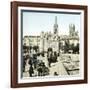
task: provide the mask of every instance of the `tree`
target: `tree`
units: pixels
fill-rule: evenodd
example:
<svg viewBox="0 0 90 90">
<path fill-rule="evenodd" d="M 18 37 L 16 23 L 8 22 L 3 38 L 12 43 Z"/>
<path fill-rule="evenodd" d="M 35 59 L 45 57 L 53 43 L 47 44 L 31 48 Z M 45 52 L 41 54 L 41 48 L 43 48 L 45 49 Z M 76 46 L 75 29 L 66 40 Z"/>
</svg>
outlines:
<svg viewBox="0 0 90 90">
<path fill-rule="evenodd" d="M 74 54 L 75 50 L 74 42 L 71 46 L 71 50 L 72 50 Z"/>
<path fill-rule="evenodd" d="M 79 42 L 75 47 L 74 51 L 75 53 L 79 53 Z"/>
<path fill-rule="evenodd" d="M 64 51 L 65 53 L 69 53 L 68 52 L 70 48 L 70 45 L 69 40 L 65 40 Z"/>
<path fill-rule="evenodd" d="M 75 47 L 73 43 L 71 46 L 71 50 L 73 50 L 73 53 L 79 53 L 79 42 Z"/>
</svg>

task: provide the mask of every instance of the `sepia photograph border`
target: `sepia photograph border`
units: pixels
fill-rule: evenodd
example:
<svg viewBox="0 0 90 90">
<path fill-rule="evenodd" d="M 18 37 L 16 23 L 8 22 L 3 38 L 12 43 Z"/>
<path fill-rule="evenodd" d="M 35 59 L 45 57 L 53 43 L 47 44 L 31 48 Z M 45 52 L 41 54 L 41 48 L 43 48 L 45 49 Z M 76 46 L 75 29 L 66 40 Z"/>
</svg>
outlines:
<svg viewBox="0 0 90 90">
<path fill-rule="evenodd" d="M 75 5 L 59 4 L 47 3 L 43 3 L 27 2 L 20 2 L 15 1 L 11 2 L 11 86 L 12 88 L 25 87 L 31 87 L 42 86 L 46 86 L 61 85 L 72 84 L 76 84 L 87 83 L 88 81 L 88 77 L 87 64 L 88 66 L 87 61 L 87 18 L 88 20 L 87 15 L 87 6 L 79 5 Z M 45 8 L 49 9 L 47 8 L 58 9 L 63 9 L 78 10 L 76 11 L 80 10 L 84 11 L 84 19 L 83 17 L 84 21 L 84 42 L 83 40 L 84 44 L 83 42 L 84 48 L 83 47 L 84 53 L 84 71 L 83 76 L 84 74 L 84 79 L 76 80 L 72 80 L 56 81 L 48 81 L 50 82 L 46 81 L 42 82 L 26 83 L 18 83 L 18 60 L 19 62 L 18 57 L 19 57 L 18 54 L 19 53 L 18 50 L 19 49 L 18 46 L 18 37 L 19 39 L 18 34 L 19 33 L 18 28 L 19 24 L 18 19 L 18 7 L 30 7 L 41 8 Z"/>
</svg>

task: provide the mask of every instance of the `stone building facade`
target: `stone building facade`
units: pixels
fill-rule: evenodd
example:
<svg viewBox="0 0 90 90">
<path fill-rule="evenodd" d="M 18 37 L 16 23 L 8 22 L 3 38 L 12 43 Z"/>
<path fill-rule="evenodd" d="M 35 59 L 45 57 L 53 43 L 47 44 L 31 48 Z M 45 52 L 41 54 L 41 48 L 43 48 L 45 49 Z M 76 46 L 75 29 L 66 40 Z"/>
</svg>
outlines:
<svg viewBox="0 0 90 90">
<path fill-rule="evenodd" d="M 69 35 L 59 35 L 58 30 L 59 32 L 58 28 L 57 17 L 55 17 L 55 23 L 53 27 L 53 33 L 49 32 L 44 32 L 42 31 L 40 35 L 41 36 L 24 36 L 23 40 L 23 44 L 27 46 L 33 46 L 31 47 L 35 46 L 39 46 L 39 48 L 40 52 L 45 51 L 49 50 L 48 49 L 48 48 L 52 48 L 53 51 L 59 52 L 60 48 L 60 44 L 65 45 L 65 41 L 67 41 L 68 40 L 70 44 L 78 45 L 76 44 L 80 43 L 79 40 L 78 32 L 76 31 L 75 30 L 75 25 L 74 24 L 70 24 L 69 27 Z"/>
</svg>

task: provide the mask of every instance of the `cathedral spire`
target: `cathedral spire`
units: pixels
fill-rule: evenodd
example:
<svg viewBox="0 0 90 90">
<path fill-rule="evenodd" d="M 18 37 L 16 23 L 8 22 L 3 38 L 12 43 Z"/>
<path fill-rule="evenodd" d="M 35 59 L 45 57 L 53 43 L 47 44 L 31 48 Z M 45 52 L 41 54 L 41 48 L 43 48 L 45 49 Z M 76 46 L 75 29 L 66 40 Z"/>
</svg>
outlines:
<svg viewBox="0 0 90 90">
<path fill-rule="evenodd" d="M 57 24 L 57 16 L 55 16 L 55 24 Z"/>
<path fill-rule="evenodd" d="M 54 29 L 54 34 L 57 34 L 58 32 L 58 27 L 57 20 L 57 16 L 55 16 L 55 20 Z"/>
</svg>

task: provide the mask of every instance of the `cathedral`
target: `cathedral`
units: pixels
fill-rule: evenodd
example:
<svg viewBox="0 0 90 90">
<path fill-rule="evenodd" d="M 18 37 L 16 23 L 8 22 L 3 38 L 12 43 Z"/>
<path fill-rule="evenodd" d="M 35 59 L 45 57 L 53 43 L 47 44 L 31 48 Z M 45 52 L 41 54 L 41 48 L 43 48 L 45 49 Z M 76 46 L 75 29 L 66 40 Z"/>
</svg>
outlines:
<svg viewBox="0 0 90 90">
<path fill-rule="evenodd" d="M 49 32 L 51 31 L 47 32 L 42 31 L 40 35 L 41 36 L 24 36 L 23 41 L 23 45 L 29 46 L 33 46 L 31 47 L 35 46 L 39 46 L 39 51 L 41 52 L 45 51 L 46 53 L 48 49 L 51 48 L 52 48 L 53 51 L 60 52 L 60 47 L 61 43 L 64 47 L 65 44 L 65 40 L 66 42 L 68 40 L 70 43 L 71 44 L 77 45 L 79 42 L 79 38 L 78 33 L 79 32 L 75 31 L 75 25 L 74 24 L 70 24 L 69 27 L 69 35 L 59 35 L 59 31 L 58 33 L 59 30 L 57 20 L 57 16 L 55 16 L 55 22 L 53 26 L 53 33 Z"/>
<path fill-rule="evenodd" d="M 44 33 L 46 32 L 41 32 L 41 33 L 40 37 L 41 35 L 40 39 L 41 37 L 40 44 L 40 51 L 46 51 L 50 48 L 52 48 L 53 51 L 58 51 L 59 49 L 59 39 L 58 30 L 57 17 L 55 17 L 55 21 L 53 33 L 49 32 Z"/>
</svg>

